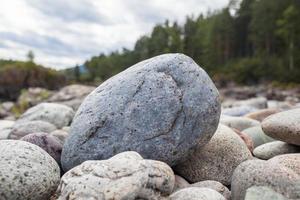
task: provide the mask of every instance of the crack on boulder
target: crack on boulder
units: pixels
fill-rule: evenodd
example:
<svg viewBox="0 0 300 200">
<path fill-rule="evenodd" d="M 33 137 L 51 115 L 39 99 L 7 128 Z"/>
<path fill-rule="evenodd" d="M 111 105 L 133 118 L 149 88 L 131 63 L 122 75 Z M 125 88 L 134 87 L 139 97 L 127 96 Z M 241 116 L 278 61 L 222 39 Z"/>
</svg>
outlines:
<svg viewBox="0 0 300 200">
<path fill-rule="evenodd" d="M 157 71 L 158 73 L 162 73 L 166 76 L 171 78 L 174 82 L 176 87 L 179 91 L 179 93 L 180 93 L 178 97 L 180 104 L 181 105 L 179 110 L 177 111 L 176 116 L 172 122 L 170 127 L 167 130 L 160 133 L 151 137 L 145 139 L 142 141 L 146 141 L 154 139 L 160 137 L 160 136 L 169 134 L 175 127 L 179 118 L 183 113 L 183 126 L 185 126 L 186 119 L 186 115 L 184 110 L 183 97 L 183 92 L 180 87 L 179 85 L 180 85 L 174 77 L 169 73 L 165 71 Z"/>
</svg>

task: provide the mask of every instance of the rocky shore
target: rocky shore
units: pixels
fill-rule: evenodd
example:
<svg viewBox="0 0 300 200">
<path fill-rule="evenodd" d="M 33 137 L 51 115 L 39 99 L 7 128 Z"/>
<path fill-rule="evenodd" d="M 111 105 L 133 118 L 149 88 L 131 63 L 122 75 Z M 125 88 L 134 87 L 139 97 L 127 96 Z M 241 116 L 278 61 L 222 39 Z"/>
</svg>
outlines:
<svg viewBox="0 0 300 200">
<path fill-rule="evenodd" d="M 298 89 L 286 91 L 269 88 L 235 87 L 218 90 L 206 72 L 190 58 L 181 54 L 165 54 L 141 62 L 114 76 L 97 87 L 78 85 L 67 86 L 58 91 L 50 91 L 40 88 L 31 88 L 26 93 L 22 93 L 17 102 L 1 102 L 0 107 L 0 200 L 20 199 L 53 200 L 91 199 L 108 200 L 160 199 L 167 200 L 247 200 L 300 199 L 300 94 Z"/>
</svg>

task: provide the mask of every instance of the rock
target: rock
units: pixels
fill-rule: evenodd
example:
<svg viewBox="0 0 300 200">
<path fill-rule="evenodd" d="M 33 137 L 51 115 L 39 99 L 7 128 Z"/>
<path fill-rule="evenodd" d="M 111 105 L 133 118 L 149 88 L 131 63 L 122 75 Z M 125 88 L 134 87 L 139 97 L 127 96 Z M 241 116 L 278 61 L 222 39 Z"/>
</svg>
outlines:
<svg viewBox="0 0 300 200">
<path fill-rule="evenodd" d="M 255 148 L 263 144 L 270 142 L 275 141 L 274 139 L 266 135 L 263 131 L 260 125 L 258 126 L 253 127 L 243 130 L 242 133 L 248 136 L 252 139 L 253 145 L 254 149 Z"/>
<path fill-rule="evenodd" d="M 175 175 L 175 183 L 174 187 L 173 192 L 178 190 L 189 186 L 190 184 L 183 178 L 181 176 Z"/>
<path fill-rule="evenodd" d="M 225 200 L 225 199 L 221 194 L 214 190 L 209 188 L 190 187 L 186 188 L 179 190 L 171 195 L 170 196 L 170 200 Z"/>
<path fill-rule="evenodd" d="M 264 97 L 254 97 L 256 98 L 252 98 L 244 100 L 235 101 L 230 104 L 232 105 L 226 105 L 231 107 L 246 106 L 253 107 L 259 109 L 263 109 L 267 108 L 267 99 Z"/>
<path fill-rule="evenodd" d="M 190 182 L 193 183 L 205 180 L 214 180 L 220 182 L 225 185 L 230 185 L 231 177 L 234 169 L 242 162 L 248 159 L 252 159 L 251 153 L 248 149 L 246 145 L 240 137 L 231 129 L 225 126 L 220 124 L 216 132 L 208 144 L 201 148 L 199 148 L 187 158 L 187 160 L 181 163 L 174 168 L 177 173 L 186 179 Z"/>
<path fill-rule="evenodd" d="M 22 137 L 32 133 L 41 132 L 49 133 L 57 129 L 56 128 L 53 124 L 52 124 L 45 121 L 26 121 L 22 122 L 19 122 L 14 125 L 8 137 L 10 138 L 8 139 L 19 139 Z"/>
<path fill-rule="evenodd" d="M 219 182 L 211 180 L 205 180 L 207 181 L 196 182 L 198 183 L 191 184 L 191 188 L 192 187 L 209 188 L 214 190 L 218 192 L 224 196 L 226 198 L 224 199 L 230 200 L 231 196 L 231 194 L 228 188 Z"/>
<path fill-rule="evenodd" d="M 266 104 L 268 104 L 268 108 L 275 109 L 284 110 L 293 108 L 292 107 L 292 105 L 290 103 L 282 101 L 271 100 Z"/>
<path fill-rule="evenodd" d="M 247 106 L 237 106 L 239 107 L 226 108 L 222 109 L 222 113 L 223 115 L 234 116 L 242 116 L 252 112 L 257 111 L 257 109 L 253 107 Z"/>
<path fill-rule="evenodd" d="M 266 186 L 283 195 L 288 198 L 300 198 L 300 189 L 299 191 L 300 183 L 300 176 L 293 171 L 287 168 L 282 165 L 270 163 L 270 162 L 257 159 L 245 161 L 241 164 L 235 169 L 232 177 L 231 188 L 232 200 L 237 200 L 244 199 L 247 189 L 253 186 Z"/>
<path fill-rule="evenodd" d="M 70 126 L 64 126 L 62 129 L 62 130 L 67 132 L 68 134 L 70 131 Z"/>
<path fill-rule="evenodd" d="M 286 142 L 291 144 L 300 145 L 300 109 L 294 109 L 286 111 L 280 112 L 270 116 L 264 120 L 263 120 L 262 124 L 262 128 L 265 133 L 269 136 L 276 139 Z"/>
<path fill-rule="evenodd" d="M 254 147 L 254 145 L 252 140 L 251 137 L 243 133 L 236 129 L 232 129 L 244 142 L 247 146 L 251 153 L 252 151 L 253 153 Z"/>
<path fill-rule="evenodd" d="M 255 148 L 255 149 L 253 152 L 254 155 L 258 158 L 262 159 L 267 160 L 275 156 L 283 154 L 294 153 L 300 153 L 300 147 L 295 145 L 291 145 L 287 143 L 279 141 L 275 141 L 273 142 L 267 143 L 259 146 Z"/>
<path fill-rule="evenodd" d="M 269 109 L 264 109 L 249 113 L 244 116 L 245 117 L 253 119 L 261 122 L 262 121 L 269 116 L 276 113 L 280 112 L 280 110 L 278 109 L 271 108 Z"/>
<path fill-rule="evenodd" d="M 23 141 L 13 140 L 0 140 L 0 147 L 0 195 L 1 199 L 22 199 L 41 200 L 48 199 L 56 189 L 59 183 L 60 175 L 59 167 L 53 158 L 38 146 Z"/>
<path fill-rule="evenodd" d="M 65 140 L 68 136 L 68 132 L 67 132 L 63 130 L 56 130 L 52 132 L 51 131 L 50 135 L 54 136 L 60 140 L 62 144 L 66 141 Z"/>
<path fill-rule="evenodd" d="M 267 187 L 261 186 L 253 186 L 246 190 L 245 200 L 261 200 L 259 199 L 268 200 L 289 200 L 286 198 L 282 195 Z"/>
<path fill-rule="evenodd" d="M 13 113 L 12 115 L 12 110 L 14 106 L 14 103 L 12 102 L 2 102 L 4 103 L 0 104 L 0 118 L 3 118 L 12 117 Z"/>
<path fill-rule="evenodd" d="M 292 170 L 300 176 L 300 154 L 298 153 L 296 154 L 288 154 L 280 155 L 276 156 L 269 160 L 268 159 L 268 163 L 271 163 L 273 165 L 278 165 L 278 164 L 283 166 Z"/>
<path fill-rule="evenodd" d="M 34 87 L 36 88 L 30 88 L 26 90 L 23 90 L 17 101 L 17 105 L 24 107 L 24 106 L 29 107 L 35 106 L 36 105 L 44 101 L 45 101 L 51 96 L 52 92 L 44 88 Z"/>
<path fill-rule="evenodd" d="M 232 128 L 236 129 L 240 131 L 244 131 L 242 130 L 252 127 L 261 125 L 260 124 L 260 122 L 244 117 L 235 117 L 231 116 L 221 115 L 220 122 L 221 123 Z"/>
<path fill-rule="evenodd" d="M 62 144 L 59 139 L 47 133 L 31 133 L 33 134 L 29 134 L 21 138 L 20 140 L 28 142 L 34 144 L 38 146 L 44 150 L 51 156 L 55 159 L 56 162 L 60 165 L 61 154 L 62 148 Z"/>
<path fill-rule="evenodd" d="M 11 128 L 12 128 L 15 122 L 14 121 L 6 120 L 0 120 L 0 140 L 5 139 L 7 139 L 10 132 L 11 132 Z"/>
<path fill-rule="evenodd" d="M 57 128 L 61 128 L 70 124 L 74 115 L 74 113 L 73 109 L 64 105 L 57 104 L 53 103 L 41 103 L 29 109 L 24 113 L 21 116 L 17 121 L 16 123 L 17 123 L 40 120 L 41 121 L 45 121 L 54 124 Z"/>
<path fill-rule="evenodd" d="M 99 199 L 103 200 L 116 199 L 126 199 L 130 200 L 139 199 L 160 199 L 169 195 L 173 190 L 175 179 L 174 174 L 171 168 L 163 162 L 143 159 L 137 152 L 123 152 L 107 160 L 95 161 L 85 161 L 80 165 L 75 167 L 63 175 L 59 186 L 57 190 L 57 195 L 59 200 L 76 199 Z"/>
<path fill-rule="evenodd" d="M 87 86 L 83 85 L 73 84 L 74 85 L 70 85 L 66 86 L 59 90 L 59 92 L 55 93 L 49 98 L 49 102 L 54 102 L 69 106 L 70 107 L 72 107 L 76 111 L 86 96 L 90 93 L 96 88 L 92 86 Z"/>
<path fill-rule="evenodd" d="M 120 152 L 131 150 L 139 153 L 145 158 L 163 161 L 172 166 L 187 156 L 197 145 L 202 146 L 208 142 L 217 128 L 220 114 L 220 105 L 218 92 L 208 75 L 190 58 L 181 54 L 165 54 L 139 63 L 131 67 L 106 81 L 90 94 L 86 98 L 78 110 L 71 126 L 70 134 L 65 143 L 62 154 L 63 166 L 65 170 L 72 168 L 86 160 L 101 159 L 106 159 Z"/>
</svg>

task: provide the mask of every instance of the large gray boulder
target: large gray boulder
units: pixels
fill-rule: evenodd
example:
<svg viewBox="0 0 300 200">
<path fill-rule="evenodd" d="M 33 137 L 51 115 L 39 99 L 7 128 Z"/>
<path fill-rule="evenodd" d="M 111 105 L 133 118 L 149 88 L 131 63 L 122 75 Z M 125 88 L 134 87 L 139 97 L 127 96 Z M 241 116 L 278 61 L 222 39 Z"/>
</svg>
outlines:
<svg viewBox="0 0 300 200">
<path fill-rule="evenodd" d="M 122 72 L 106 81 L 88 95 L 78 110 L 73 120 L 70 135 L 65 142 L 62 154 L 62 167 L 67 170 L 87 160 L 97 160 L 106 159 L 118 153 L 129 150 L 138 152 L 145 158 L 163 161 L 170 165 L 174 165 L 187 156 L 197 145 L 202 146 L 208 142 L 213 135 L 217 127 L 220 115 L 220 109 L 219 94 L 215 86 L 205 71 L 198 66 L 191 58 L 181 54 L 165 54 L 139 63 Z"/>
<path fill-rule="evenodd" d="M 60 170 L 58 165 L 52 157 L 41 148 L 33 144 L 24 141 L 12 140 L 1 140 L 0 145 L 0 199 L 20 199 L 43 200 L 48 199 L 55 191 L 59 183 L 60 177 Z"/>
<path fill-rule="evenodd" d="M 132 200 L 139 199 L 161 199 L 168 196 L 173 190 L 175 179 L 173 171 L 168 165 L 160 161 L 148 160 L 143 159 L 137 152 L 123 152 L 107 160 L 95 161 L 86 161 L 80 165 L 75 167 L 63 175 L 57 191 L 58 200 L 81 199 L 109 200 L 116 199 Z"/>
</svg>

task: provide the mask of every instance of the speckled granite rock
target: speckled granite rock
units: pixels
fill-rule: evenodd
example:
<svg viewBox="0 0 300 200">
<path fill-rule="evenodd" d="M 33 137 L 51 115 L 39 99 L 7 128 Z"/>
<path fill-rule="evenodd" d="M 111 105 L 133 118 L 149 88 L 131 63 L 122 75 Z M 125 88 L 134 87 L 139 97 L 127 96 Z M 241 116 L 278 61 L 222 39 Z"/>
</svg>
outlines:
<svg viewBox="0 0 300 200">
<path fill-rule="evenodd" d="M 38 132 L 42 132 L 49 133 L 57 129 L 56 128 L 53 124 L 52 124 L 48 122 L 37 120 L 39 121 L 28 121 L 16 123 L 13 127 L 8 137 L 10 139 L 19 139 L 22 137 L 32 133 Z"/>
<path fill-rule="evenodd" d="M 173 190 L 175 179 L 174 174 L 171 168 L 163 162 L 143 159 L 137 152 L 123 152 L 107 160 L 95 161 L 86 161 L 80 165 L 72 169 L 65 174 L 63 176 L 57 191 L 58 200 L 79 199 L 92 199 L 99 200 L 122 199 L 130 200 L 141 199 L 160 199 L 169 195 Z"/>
<path fill-rule="evenodd" d="M 44 150 L 51 156 L 55 159 L 58 164 L 60 165 L 61 161 L 61 158 L 62 144 L 59 139 L 47 133 L 43 133 L 39 132 L 41 133 L 35 133 L 29 134 L 21 138 L 20 140 L 28 142 L 34 144 L 38 146 Z"/>
<path fill-rule="evenodd" d="M 245 200 L 288 200 L 287 198 L 271 189 L 267 187 L 261 186 L 254 186 L 247 189 L 246 193 Z"/>
<path fill-rule="evenodd" d="M 259 124 L 261 123 L 257 121 L 249 118 L 243 117 L 235 117 L 231 116 L 221 115 L 220 122 L 220 123 L 225 125 L 231 128 L 234 128 L 240 131 L 242 131 L 246 129 L 252 127 L 261 125 Z"/>
<path fill-rule="evenodd" d="M 269 109 L 264 109 L 249 113 L 244 116 L 261 122 L 262 121 L 269 116 L 276 113 L 280 112 L 280 110 L 279 109 L 271 108 L 267 108 Z"/>
<path fill-rule="evenodd" d="M 176 191 L 183 188 L 190 186 L 190 184 L 183 178 L 181 176 L 175 175 L 175 183 L 173 191 Z"/>
<path fill-rule="evenodd" d="M 65 170 L 72 168 L 86 160 L 101 159 L 106 159 L 118 153 L 130 150 L 138 152 L 145 158 L 163 161 L 172 166 L 187 156 L 197 145 L 202 146 L 208 142 L 217 128 L 220 112 L 219 94 L 213 83 L 205 71 L 198 66 L 192 59 L 182 54 L 165 54 L 140 62 L 106 81 L 88 95 L 78 110 L 71 126 L 70 134 L 65 143 L 62 154 L 62 163 Z"/>
<path fill-rule="evenodd" d="M 242 131 L 242 133 L 248 136 L 252 139 L 253 145 L 254 149 L 255 148 L 261 145 L 266 143 L 275 141 L 276 140 L 266 135 L 263 131 L 260 125 L 254 127 L 248 128 Z"/>
<path fill-rule="evenodd" d="M 276 164 L 272 162 L 255 159 L 246 161 L 239 165 L 235 170 L 232 177 L 231 188 L 232 200 L 239 200 L 244 199 L 247 189 L 253 186 L 266 186 L 270 188 L 288 198 L 296 199 L 300 197 L 300 176 L 292 170 L 280 164 Z"/>
<path fill-rule="evenodd" d="M 210 180 L 205 180 L 207 181 L 203 181 L 195 183 L 190 185 L 192 187 L 200 187 L 204 188 L 202 187 L 209 188 L 215 190 L 221 194 L 226 198 L 224 199 L 230 200 L 231 198 L 231 193 L 228 188 L 221 183 L 216 181 Z"/>
<path fill-rule="evenodd" d="M 218 181 L 225 185 L 230 185 L 232 173 L 237 166 L 244 161 L 252 158 L 251 153 L 243 141 L 233 130 L 226 126 L 220 124 L 216 132 L 208 144 L 201 148 L 199 148 L 187 158 L 187 160 L 179 164 L 174 168 L 175 172 L 180 175 L 186 179 L 190 182 L 193 183 L 205 180 L 213 180 Z"/>
<path fill-rule="evenodd" d="M 278 164 L 290 169 L 296 173 L 300 176 L 300 153 L 295 153 L 297 154 L 289 154 L 279 155 L 274 157 L 267 161 L 270 163 L 274 165 L 278 165 Z"/>
<path fill-rule="evenodd" d="M 45 121 L 55 125 L 57 128 L 61 128 L 70 124 L 74 115 L 74 113 L 73 109 L 67 106 L 59 104 L 51 103 L 41 103 L 29 109 L 24 113 L 20 116 L 20 118 L 15 122 L 18 123 L 32 121 L 40 120 L 41 121 Z"/>
<path fill-rule="evenodd" d="M 60 169 L 54 159 L 39 147 L 27 142 L 15 140 L 0 140 L 0 145 L 0 199 L 20 199 L 43 200 L 48 199 L 58 186 L 60 177 Z"/>
<path fill-rule="evenodd" d="M 253 152 L 254 156 L 255 156 L 261 159 L 267 160 L 275 156 L 283 154 L 294 153 L 300 153 L 300 146 L 293 145 L 283 142 L 279 141 L 275 141 L 273 142 L 267 143 L 259 146 L 255 148 Z"/>
<path fill-rule="evenodd" d="M 186 188 L 179 190 L 171 195 L 170 196 L 170 200 L 226 200 L 221 194 L 214 190 L 209 188 L 190 187 L 188 188 Z"/>
<path fill-rule="evenodd" d="M 266 118 L 262 123 L 262 128 L 265 133 L 271 137 L 291 144 L 300 145 L 300 108 L 277 113 Z"/>
</svg>

